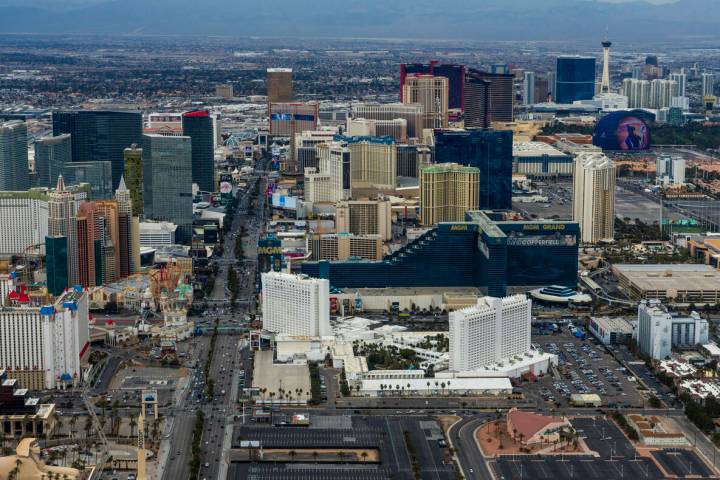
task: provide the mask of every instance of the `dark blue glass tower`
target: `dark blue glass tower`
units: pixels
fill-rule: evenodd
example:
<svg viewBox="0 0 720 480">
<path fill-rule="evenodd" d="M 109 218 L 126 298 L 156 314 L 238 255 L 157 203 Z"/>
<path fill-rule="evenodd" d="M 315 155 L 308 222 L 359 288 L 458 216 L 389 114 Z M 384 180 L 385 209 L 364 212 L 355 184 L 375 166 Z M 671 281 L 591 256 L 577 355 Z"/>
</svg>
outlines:
<svg viewBox="0 0 720 480">
<path fill-rule="evenodd" d="M 203 110 L 184 113 L 182 117 L 183 135 L 191 138 L 192 172 L 192 181 L 197 184 L 201 191 L 213 192 L 217 190 L 214 184 L 214 145 L 213 124 L 212 119 L 207 111 Z"/>
<path fill-rule="evenodd" d="M 555 102 L 564 104 L 573 102 L 577 100 L 587 100 L 592 99 L 595 94 L 596 64 L 596 59 L 592 57 L 568 56 L 562 56 L 557 58 L 556 71 L 556 83 Z"/>
<path fill-rule="evenodd" d="M 512 203 L 512 132 L 492 130 L 438 131 L 435 135 L 435 163 L 448 163 L 452 162 L 468 166 L 480 168 L 480 209 L 501 210 L 511 209 Z"/>
<path fill-rule="evenodd" d="M 53 295 L 60 295 L 68 285 L 68 265 L 67 238 L 63 236 L 57 236 L 55 237 L 45 236 L 47 285 L 48 292 Z"/>
<path fill-rule="evenodd" d="M 112 191 L 117 190 L 124 168 L 124 150 L 134 144 L 140 144 L 142 140 L 142 116 L 140 112 L 130 111 L 67 111 L 63 112 L 53 112 L 53 135 L 71 134 L 72 162 L 110 161 L 112 166 Z"/>
</svg>

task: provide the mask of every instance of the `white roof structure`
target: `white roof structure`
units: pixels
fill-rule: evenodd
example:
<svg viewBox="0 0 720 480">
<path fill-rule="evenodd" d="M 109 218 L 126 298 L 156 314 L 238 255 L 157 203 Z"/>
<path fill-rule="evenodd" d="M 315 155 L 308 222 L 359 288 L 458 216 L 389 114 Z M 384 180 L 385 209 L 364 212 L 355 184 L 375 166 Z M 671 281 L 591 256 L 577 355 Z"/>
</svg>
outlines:
<svg viewBox="0 0 720 480">
<path fill-rule="evenodd" d="M 404 387 L 405 391 L 433 391 L 442 389 L 441 383 L 445 383 L 445 390 L 458 391 L 486 391 L 493 392 L 505 390 L 512 390 L 512 385 L 509 378 L 505 377 L 476 377 L 472 378 L 418 378 L 398 379 L 394 380 L 390 379 L 366 379 L 362 380 L 362 390 L 369 390 L 376 391 L 385 390 L 385 388 L 381 389 L 379 385 L 388 385 Z M 439 386 L 434 386 L 437 380 Z"/>
<path fill-rule="evenodd" d="M 534 157 L 542 155 L 557 156 L 566 156 L 566 154 L 546 143 L 535 141 L 513 141 L 513 157 L 522 157 L 527 156 Z"/>
<path fill-rule="evenodd" d="M 602 152 L 581 152 L 576 156 L 576 161 L 582 164 L 587 169 L 605 169 L 612 168 L 615 166 L 613 161 Z"/>
</svg>

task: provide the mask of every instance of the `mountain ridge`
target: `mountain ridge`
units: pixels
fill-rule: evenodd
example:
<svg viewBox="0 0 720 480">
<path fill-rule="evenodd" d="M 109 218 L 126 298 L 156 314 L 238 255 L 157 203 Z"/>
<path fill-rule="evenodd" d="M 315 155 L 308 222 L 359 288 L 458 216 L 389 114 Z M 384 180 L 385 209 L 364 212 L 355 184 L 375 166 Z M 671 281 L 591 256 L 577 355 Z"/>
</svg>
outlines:
<svg viewBox="0 0 720 480">
<path fill-rule="evenodd" d="M 340 36 L 402 38 L 460 38 L 470 40 L 561 40 L 586 38 L 591 31 L 601 36 L 607 24 L 611 26 L 610 36 L 614 39 L 655 38 L 662 40 L 685 37 L 714 35 L 720 15 L 713 0 L 680 0 L 674 4 L 656 5 L 639 0 L 627 3 L 568 0 L 545 0 L 541 2 L 521 0 L 445 0 L 442 4 L 429 0 L 347 0 L 341 4 L 336 0 L 265 0 L 261 3 L 251 0 L 114 0 L 60 11 L 40 7 L 0 6 L 0 33 L 94 34 L 124 34 L 129 33 L 301 37 L 306 36 L 325 37 Z"/>
</svg>

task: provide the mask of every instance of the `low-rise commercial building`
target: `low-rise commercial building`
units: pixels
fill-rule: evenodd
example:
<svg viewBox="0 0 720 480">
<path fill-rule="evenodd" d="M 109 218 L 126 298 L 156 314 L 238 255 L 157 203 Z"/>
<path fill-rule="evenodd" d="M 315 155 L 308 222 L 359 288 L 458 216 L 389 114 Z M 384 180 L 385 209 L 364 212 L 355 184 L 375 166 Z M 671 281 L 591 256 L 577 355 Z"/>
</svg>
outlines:
<svg viewBox="0 0 720 480">
<path fill-rule="evenodd" d="M 588 323 L 589 329 L 594 336 L 605 345 L 623 344 L 627 344 L 633 336 L 633 325 L 626 319 L 618 317 L 592 317 Z"/>
<path fill-rule="evenodd" d="M 573 156 L 562 152 L 547 143 L 530 141 L 523 142 L 513 141 L 513 159 L 514 167 L 513 172 L 536 177 L 572 176 L 573 172 Z"/>
<path fill-rule="evenodd" d="M 612 266 L 612 272 L 617 279 L 620 287 L 637 299 L 657 299 L 664 303 L 679 304 L 713 305 L 720 302 L 720 272 L 710 265 L 690 264 L 617 264 Z"/>
</svg>

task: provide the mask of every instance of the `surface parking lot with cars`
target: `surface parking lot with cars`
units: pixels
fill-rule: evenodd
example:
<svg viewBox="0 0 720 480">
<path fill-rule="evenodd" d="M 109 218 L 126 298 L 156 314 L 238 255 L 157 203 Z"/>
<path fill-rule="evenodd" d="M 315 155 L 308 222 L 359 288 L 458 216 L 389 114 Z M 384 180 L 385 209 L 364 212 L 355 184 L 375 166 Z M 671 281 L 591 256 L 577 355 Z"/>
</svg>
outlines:
<svg viewBox="0 0 720 480">
<path fill-rule="evenodd" d="M 544 351 L 558 356 L 560 378 L 550 374 L 529 386 L 529 396 L 537 396 L 541 401 L 568 405 L 571 394 L 598 394 L 603 402 L 603 406 L 616 407 L 643 406 L 643 398 L 636 386 L 636 382 L 630 380 L 631 374 L 623 367 L 606 351 L 605 347 L 593 339 L 579 339 L 566 332 L 533 337 L 533 344 Z"/>
</svg>

